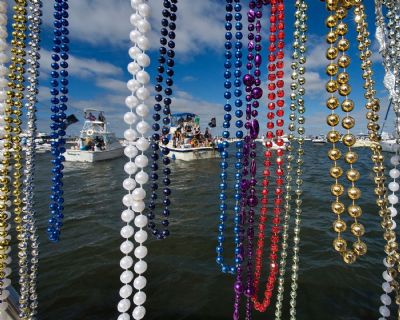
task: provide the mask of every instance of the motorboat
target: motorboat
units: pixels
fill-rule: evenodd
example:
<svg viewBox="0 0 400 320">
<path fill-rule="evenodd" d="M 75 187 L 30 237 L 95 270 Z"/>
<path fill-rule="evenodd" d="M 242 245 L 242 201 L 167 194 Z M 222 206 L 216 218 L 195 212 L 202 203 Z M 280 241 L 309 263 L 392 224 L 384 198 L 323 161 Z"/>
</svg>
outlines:
<svg viewBox="0 0 400 320">
<path fill-rule="evenodd" d="M 79 137 L 73 146 L 67 150 L 64 154 L 66 161 L 75 162 L 94 162 L 107 160 L 117 158 L 123 156 L 123 146 L 117 139 L 114 132 L 111 132 L 103 111 L 92 109 L 85 109 L 85 121 Z"/>
</svg>

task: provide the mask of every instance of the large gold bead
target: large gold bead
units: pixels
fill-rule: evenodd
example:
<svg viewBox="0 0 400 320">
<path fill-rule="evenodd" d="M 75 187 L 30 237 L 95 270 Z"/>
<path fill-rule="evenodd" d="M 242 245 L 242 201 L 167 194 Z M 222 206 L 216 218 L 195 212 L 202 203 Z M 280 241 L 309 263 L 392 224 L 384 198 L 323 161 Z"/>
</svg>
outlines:
<svg viewBox="0 0 400 320">
<path fill-rule="evenodd" d="M 336 24 L 337 23 L 337 19 L 335 15 L 332 15 L 328 16 L 328 17 L 325 22 L 327 27 L 329 28 L 333 28 Z"/>
<path fill-rule="evenodd" d="M 358 154 L 353 151 L 348 151 L 347 153 L 346 151 L 345 157 L 345 161 L 350 164 L 354 164 L 358 159 Z"/>
<path fill-rule="evenodd" d="M 350 44 L 349 40 L 345 39 L 340 39 L 338 43 L 338 49 L 343 52 L 347 51 L 349 49 L 350 45 Z"/>
<path fill-rule="evenodd" d="M 343 56 L 339 57 L 338 61 L 338 65 L 342 68 L 347 68 L 350 64 L 351 60 L 349 56 L 347 55 L 341 55 Z"/>
<path fill-rule="evenodd" d="M 343 36 L 348 32 L 348 27 L 346 23 L 342 22 L 340 22 L 337 26 L 337 31 L 338 35 Z"/>
<path fill-rule="evenodd" d="M 345 146 L 350 147 L 354 145 L 356 141 L 356 139 L 354 135 L 350 134 L 345 134 L 342 139 L 343 142 Z"/>
<path fill-rule="evenodd" d="M 331 11 L 335 11 L 336 10 L 338 6 L 338 2 L 340 1 L 337 0 L 327 0 L 326 2 L 326 6 L 327 10 Z"/>
<path fill-rule="evenodd" d="M 356 255 L 354 251 L 350 250 L 348 250 L 343 253 L 343 259 L 345 263 L 349 264 L 353 264 L 356 260 L 357 255 Z"/>
<path fill-rule="evenodd" d="M 334 63 L 330 63 L 327 67 L 326 70 L 327 74 L 331 76 L 333 76 L 337 74 L 339 70 L 338 65 Z"/>
<path fill-rule="evenodd" d="M 349 84 L 345 83 L 346 84 L 341 84 L 339 87 L 339 94 L 342 96 L 346 96 L 350 94 L 351 92 L 351 86 Z"/>
<path fill-rule="evenodd" d="M 343 232 L 345 231 L 347 227 L 345 222 L 343 220 L 339 220 L 339 219 L 335 221 L 334 220 L 333 227 L 335 231 L 336 232 L 341 233 L 339 232 Z"/>
<path fill-rule="evenodd" d="M 365 229 L 363 225 L 357 222 L 358 223 L 353 223 L 351 226 L 351 231 L 354 236 L 359 237 L 363 236 L 365 233 Z"/>
<path fill-rule="evenodd" d="M 328 108 L 332 110 L 336 109 L 339 105 L 339 100 L 335 97 L 331 97 L 327 100 L 327 104 L 326 102 Z"/>
<path fill-rule="evenodd" d="M 335 166 L 330 169 L 330 174 L 332 178 L 337 179 L 341 176 L 342 176 L 343 172 L 343 169 L 340 167 Z"/>
<path fill-rule="evenodd" d="M 359 218 L 362 214 L 362 210 L 360 206 L 356 205 L 350 205 L 348 208 L 348 212 L 351 217 L 354 218 Z"/>
<path fill-rule="evenodd" d="M 342 72 L 337 75 L 337 82 L 341 84 L 345 84 L 348 83 L 349 79 L 349 74 L 346 72 Z"/>
<path fill-rule="evenodd" d="M 350 116 L 347 116 L 343 118 L 342 123 L 343 128 L 344 128 L 348 130 L 354 127 L 355 125 L 355 120 L 354 118 Z"/>
<path fill-rule="evenodd" d="M 339 19 L 344 19 L 347 15 L 347 11 L 344 7 L 340 7 L 336 10 L 336 14 Z"/>
<path fill-rule="evenodd" d="M 327 49 L 326 56 L 329 60 L 333 60 L 337 58 L 339 52 L 337 48 L 335 47 L 331 47 Z"/>
<path fill-rule="evenodd" d="M 334 114 L 332 114 L 327 117 L 327 124 L 331 126 L 332 127 L 336 127 L 334 126 L 338 125 L 339 121 L 340 120 L 338 115 Z"/>
<path fill-rule="evenodd" d="M 327 92 L 332 93 L 336 92 L 338 89 L 338 83 L 334 80 L 329 80 L 326 85 L 326 88 Z"/>
<path fill-rule="evenodd" d="M 347 242 L 343 239 L 335 239 L 333 242 L 333 246 L 335 250 L 339 252 L 343 252 L 347 250 Z"/>
<path fill-rule="evenodd" d="M 329 32 L 328 33 L 326 39 L 329 44 L 332 44 L 336 42 L 338 38 L 338 37 L 337 33 L 336 33 L 332 31 L 331 31 Z"/>
<path fill-rule="evenodd" d="M 335 148 L 328 150 L 328 158 L 329 156 L 330 160 L 335 161 L 341 158 L 341 151 L 339 149 Z"/>
<path fill-rule="evenodd" d="M 354 102 L 350 99 L 346 99 L 342 102 L 341 107 L 344 112 L 351 112 L 354 108 Z"/>
<path fill-rule="evenodd" d="M 352 187 L 348 188 L 348 195 L 350 199 L 355 200 L 360 198 L 361 196 L 361 190 L 359 188 L 355 187 Z"/>
<path fill-rule="evenodd" d="M 367 252 L 367 246 L 364 242 L 360 241 L 358 241 L 353 244 L 353 246 L 354 252 L 359 256 L 365 255 Z"/>
<path fill-rule="evenodd" d="M 336 197 L 340 196 L 344 193 L 344 189 L 343 185 L 336 183 L 331 186 L 331 191 L 332 195 L 336 196 Z"/>
<path fill-rule="evenodd" d="M 356 182 L 355 181 L 359 180 L 360 176 L 360 175 L 359 171 L 353 168 L 351 169 L 346 172 L 347 179 L 352 182 Z"/>
<path fill-rule="evenodd" d="M 340 134 L 339 132 L 335 130 L 332 130 L 328 132 L 327 136 L 327 140 L 332 143 L 337 143 L 340 139 Z"/>
</svg>

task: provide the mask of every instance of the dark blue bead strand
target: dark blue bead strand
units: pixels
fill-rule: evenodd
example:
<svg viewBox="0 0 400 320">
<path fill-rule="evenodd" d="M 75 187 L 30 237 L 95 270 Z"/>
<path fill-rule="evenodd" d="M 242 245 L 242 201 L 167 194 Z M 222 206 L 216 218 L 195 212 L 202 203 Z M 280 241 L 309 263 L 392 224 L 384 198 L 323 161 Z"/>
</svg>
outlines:
<svg viewBox="0 0 400 320">
<path fill-rule="evenodd" d="M 223 257 L 227 216 L 228 206 L 227 207 L 228 171 L 228 160 L 230 143 L 226 140 L 222 143 L 221 152 L 221 172 L 220 176 L 221 180 L 220 189 L 220 213 L 218 231 L 218 243 L 216 249 L 217 256 L 216 260 L 222 272 L 227 273 L 235 274 L 238 266 L 242 263 L 242 246 L 243 228 L 241 216 L 241 188 L 243 149 L 243 122 L 241 119 L 243 115 L 241 98 L 242 94 L 242 83 L 241 79 L 242 75 L 242 40 L 243 36 L 242 31 L 242 17 L 240 0 L 226 0 L 225 35 L 225 71 L 224 75 L 225 81 L 224 85 L 225 89 L 224 95 L 226 102 L 224 109 L 225 112 L 223 126 L 223 138 L 226 139 L 230 138 L 230 121 L 235 119 L 236 132 L 235 137 L 240 140 L 235 143 L 236 149 L 235 156 L 236 160 L 235 164 L 234 201 L 234 231 L 235 253 L 234 263 L 230 265 L 225 262 Z M 233 108 L 232 101 L 236 110 L 233 118 L 231 114 Z M 234 80 L 232 85 L 232 70 L 234 67 Z M 232 33 L 233 28 L 236 31 L 234 37 Z M 234 47 L 232 41 L 233 37 L 235 38 Z"/>
<path fill-rule="evenodd" d="M 51 74 L 51 113 L 51 125 L 52 135 L 51 152 L 53 157 L 52 161 L 52 181 L 50 209 L 50 216 L 47 230 L 49 241 L 58 242 L 60 237 L 60 230 L 62 226 L 64 204 L 63 191 L 63 163 L 65 159 L 63 155 L 65 148 L 66 122 L 65 123 L 68 98 L 68 54 L 69 50 L 68 25 L 68 4 L 67 0 L 55 0 L 54 5 L 54 33 L 52 53 Z"/>
<path fill-rule="evenodd" d="M 163 17 L 161 22 L 162 23 L 159 54 L 159 65 L 157 69 L 158 73 L 156 79 L 155 92 L 156 90 L 153 118 L 154 122 L 152 127 L 154 131 L 151 146 L 153 152 L 151 156 L 152 162 L 151 166 L 152 172 L 150 177 L 152 181 L 151 187 L 152 191 L 148 208 L 149 210 L 147 215 L 149 220 L 148 226 L 154 236 L 158 239 L 164 239 L 168 237 L 170 233 L 168 229 L 170 212 L 169 207 L 171 203 L 170 197 L 171 193 L 170 185 L 171 181 L 170 178 L 171 170 L 169 166 L 171 160 L 168 156 L 169 150 L 167 146 L 170 140 L 168 136 L 170 132 L 171 116 L 172 91 L 174 71 L 175 58 L 175 36 L 176 24 L 177 0 L 164 0 L 163 4 L 164 8 L 162 12 Z M 163 185 L 162 192 L 162 220 L 163 230 L 158 229 L 154 221 L 156 217 L 155 213 L 156 209 L 156 202 L 158 198 L 159 178 L 160 167 L 159 163 L 160 157 L 162 160 L 162 173 L 163 177 L 162 181 Z"/>
</svg>

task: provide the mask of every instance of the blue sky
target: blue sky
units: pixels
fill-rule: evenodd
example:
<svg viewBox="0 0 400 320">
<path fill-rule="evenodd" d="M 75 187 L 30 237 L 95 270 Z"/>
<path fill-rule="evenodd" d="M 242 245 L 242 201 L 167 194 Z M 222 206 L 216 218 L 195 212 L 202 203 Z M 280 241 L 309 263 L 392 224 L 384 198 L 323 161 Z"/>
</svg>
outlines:
<svg viewBox="0 0 400 320">
<path fill-rule="evenodd" d="M 131 61 L 127 53 L 130 46 L 129 35 L 131 28 L 129 18 L 132 11 L 129 0 L 70 0 L 70 54 L 70 108 L 68 113 L 73 113 L 81 120 L 83 108 L 96 107 L 105 110 L 112 127 L 120 137 L 125 126 L 122 118 L 127 109 L 124 104 L 125 97 L 130 94 L 125 84 L 130 77 L 125 66 Z M 179 0 L 177 41 L 176 70 L 173 111 L 198 112 L 204 125 L 215 115 L 219 121 L 223 113 L 223 96 L 224 10 L 225 0 Z M 309 35 L 306 96 L 306 124 L 307 134 L 326 133 L 328 128 L 324 121 L 328 112 L 325 106 L 326 93 L 324 88 L 327 78 L 324 71 L 327 63 L 325 56 L 326 47 L 325 36 L 327 29 L 324 23 L 327 13 L 322 2 L 315 0 L 309 0 Z M 49 132 L 50 102 L 49 88 L 50 54 L 52 35 L 52 1 L 44 0 L 41 70 L 39 102 L 39 130 Z M 356 133 L 366 132 L 365 112 L 362 98 L 363 92 L 354 32 L 350 32 L 352 64 L 351 71 L 352 98 L 357 102 L 355 116 L 358 124 L 355 129 Z M 387 94 L 382 84 L 383 70 L 374 37 L 375 27 L 373 13 L 373 0 L 365 0 L 374 50 L 375 73 L 378 95 L 382 100 L 382 113 L 386 112 Z M 153 62 L 156 62 L 158 45 L 158 32 L 160 24 L 161 0 L 150 0 L 153 10 L 152 18 L 153 28 L 150 37 L 154 46 L 150 54 Z M 285 1 L 287 5 L 286 23 L 288 51 L 291 47 L 293 28 L 294 1 Z M 70 133 L 78 133 L 83 122 L 70 126 Z M 152 64 L 148 71 L 154 79 L 156 64 Z M 349 20 L 350 29 L 354 30 L 355 24 Z M 392 128 L 392 121 L 388 120 L 388 126 Z M 285 64 L 290 67 L 290 58 Z"/>
</svg>

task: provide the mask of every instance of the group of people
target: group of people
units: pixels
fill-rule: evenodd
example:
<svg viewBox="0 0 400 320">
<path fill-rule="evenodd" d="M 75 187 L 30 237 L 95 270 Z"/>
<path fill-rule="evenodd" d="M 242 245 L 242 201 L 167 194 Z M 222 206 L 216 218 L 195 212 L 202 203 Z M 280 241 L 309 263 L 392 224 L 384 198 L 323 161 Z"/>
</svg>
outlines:
<svg viewBox="0 0 400 320">
<path fill-rule="evenodd" d="M 192 148 L 193 147 L 210 147 L 213 143 L 213 139 L 208 127 L 202 135 L 199 124 L 195 124 L 188 122 L 183 122 L 181 126 L 180 124 L 175 131 L 172 138 L 173 143 L 173 147 L 178 148 L 184 145 L 190 144 Z"/>
<path fill-rule="evenodd" d="M 93 137 L 95 138 L 90 137 L 82 138 L 78 141 L 80 141 L 80 145 L 79 146 L 80 150 L 89 151 L 100 151 L 105 150 L 105 143 L 103 138 L 98 136 Z"/>
<path fill-rule="evenodd" d="M 85 110 L 84 118 L 91 121 L 97 121 L 102 122 L 104 123 L 106 119 L 105 118 L 104 114 L 101 110 L 97 118 L 92 112 L 87 113 Z"/>
</svg>

